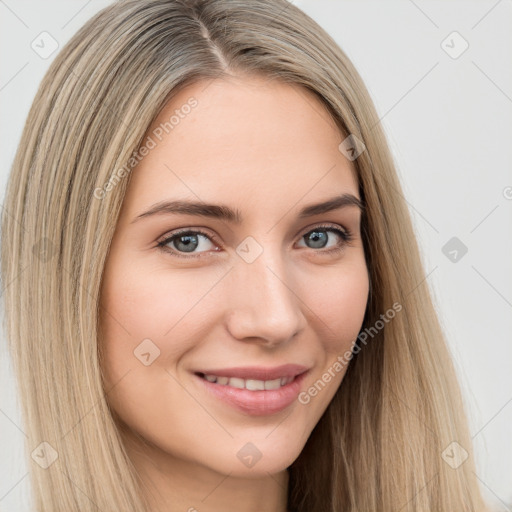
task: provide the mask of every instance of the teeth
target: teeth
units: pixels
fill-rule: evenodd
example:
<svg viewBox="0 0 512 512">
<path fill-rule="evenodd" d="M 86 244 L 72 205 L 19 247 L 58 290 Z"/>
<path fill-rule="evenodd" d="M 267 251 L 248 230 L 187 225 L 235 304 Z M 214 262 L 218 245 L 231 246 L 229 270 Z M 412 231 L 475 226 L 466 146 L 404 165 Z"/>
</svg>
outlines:
<svg viewBox="0 0 512 512">
<path fill-rule="evenodd" d="M 204 378 L 211 383 L 216 383 L 222 385 L 228 385 L 240 389 L 245 389 L 253 391 L 258 390 L 275 390 L 290 383 L 295 377 L 284 377 L 266 381 L 253 379 L 249 379 L 245 380 L 240 378 L 232 377 L 223 377 L 212 375 L 204 375 Z"/>
<path fill-rule="evenodd" d="M 265 388 L 265 381 L 259 380 L 247 379 L 245 382 L 245 387 L 249 390 L 264 390 Z"/>
<path fill-rule="evenodd" d="M 279 389 L 281 386 L 281 379 L 279 378 L 274 380 L 269 381 L 265 381 L 265 388 L 266 390 L 270 390 Z"/>
<path fill-rule="evenodd" d="M 229 381 L 229 386 L 237 388 L 242 389 L 245 387 L 245 383 L 244 379 L 238 378 L 230 378 Z"/>
</svg>

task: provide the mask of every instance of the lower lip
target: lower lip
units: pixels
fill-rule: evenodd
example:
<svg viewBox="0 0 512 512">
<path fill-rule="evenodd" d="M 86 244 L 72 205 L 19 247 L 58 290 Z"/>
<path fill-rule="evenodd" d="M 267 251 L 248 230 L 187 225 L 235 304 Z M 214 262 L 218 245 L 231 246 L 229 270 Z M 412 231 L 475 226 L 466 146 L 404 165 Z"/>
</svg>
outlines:
<svg viewBox="0 0 512 512">
<path fill-rule="evenodd" d="M 223 385 L 210 382 L 203 378 L 197 375 L 194 376 L 201 381 L 206 388 L 208 392 L 239 410 L 250 415 L 259 416 L 274 414 L 279 412 L 285 409 L 295 401 L 300 391 L 302 381 L 307 373 L 307 371 L 295 377 L 293 381 L 276 390 L 260 390 L 254 391 L 232 387 L 228 385 Z"/>
</svg>

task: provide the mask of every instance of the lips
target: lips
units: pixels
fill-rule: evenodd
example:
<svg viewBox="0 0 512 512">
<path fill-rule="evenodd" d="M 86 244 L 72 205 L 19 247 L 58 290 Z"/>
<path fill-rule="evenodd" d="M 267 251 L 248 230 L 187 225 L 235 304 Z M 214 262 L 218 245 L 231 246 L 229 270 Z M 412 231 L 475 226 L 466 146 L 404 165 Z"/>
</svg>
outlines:
<svg viewBox="0 0 512 512">
<path fill-rule="evenodd" d="M 288 364 L 273 368 L 255 367 L 242 367 L 218 369 L 205 369 L 201 371 L 193 372 L 209 395 L 226 403 L 247 414 L 254 415 L 261 415 L 277 413 L 286 408 L 294 402 L 299 392 L 304 378 L 309 369 L 303 365 Z"/>
</svg>

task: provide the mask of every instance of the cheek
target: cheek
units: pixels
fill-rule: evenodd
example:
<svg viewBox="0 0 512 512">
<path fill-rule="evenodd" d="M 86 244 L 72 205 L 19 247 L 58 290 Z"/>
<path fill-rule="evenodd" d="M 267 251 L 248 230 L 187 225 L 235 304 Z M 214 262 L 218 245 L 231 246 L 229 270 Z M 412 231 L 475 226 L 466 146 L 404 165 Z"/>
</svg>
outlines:
<svg viewBox="0 0 512 512">
<path fill-rule="evenodd" d="M 350 362 L 353 345 L 361 329 L 368 299 L 369 283 L 366 265 L 359 263 L 333 270 L 332 274 L 323 287 L 313 286 L 314 293 L 308 295 L 310 301 L 309 306 L 314 311 L 309 321 L 315 322 L 318 342 L 318 364 L 315 370 L 304 383 L 303 391 L 299 395 L 298 400 L 302 407 L 308 431 L 312 430 L 332 400 L 342 382 Z"/>
<path fill-rule="evenodd" d="M 359 260 L 351 264 L 332 269 L 331 273 L 327 273 L 324 268 L 321 278 L 321 286 L 313 284 L 309 285 L 306 303 L 311 310 L 310 321 L 319 326 L 318 331 L 322 333 L 318 338 L 321 342 L 327 355 L 339 354 L 350 348 L 360 331 L 363 321 L 369 293 L 369 280 L 366 266 L 363 261 Z"/>
<path fill-rule="evenodd" d="M 183 271 L 175 270 L 165 272 L 160 268 L 147 265 L 143 268 L 127 261 L 119 262 L 107 270 L 102 293 L 101 322 L 101 345 L 103 349 L 106 373 L 111 381 L 115 382 L 130 369 L 137 369 L 142 364 L 134 352 L 139 353 L 143 347 L 149 347 L 150 357 L 159 354 L 154 365 L 172 369 L 182 356 L 194 347 L 194 339 L 201 339 L 201 330 L 208 320 L 208 310 L 201 306 L 209 301 L 203 300 L 218 280 L 216 275 L 195 273 L 189 269 Z"/>
<path fill-rule="evenodd" d="M 192 307 L 208 289 L 208 283 L 198 279 L 194 279 L 181 272 L 171 271 L 166 274 L 150 267 L 140 268 L 133 266 L 129 274 L 112 274 L 110 280 L 106 283 L 103 302 L 106 312 L 105 319 L 113 331 L 125 337 L 128 331 L 135 340 L 141 336 L 161 339 L 178 325 L 181 319 L 185 320 L 192 312 Z"/>
<path fill-rule="evenodd" d="M 187 296 L 187 287 L 176 287 L 181 279 L 175 277 L 171 281 L 162 279 L 162 275 L 148 268 L 143 269 L 117 264 L 116 269 L 122 268 L 123 272 L 109 271 L 102 293 L 101 336 L 100 342 L 104 355 L 102 365 L 109 404 L 122 420 L 149 439 L 152 432 L 164 432 L 169 429 L 170 419 L 162 413 L 167 403 L 173 403 L 178 410 L 192 407 L 173 378 L 176 365 L 191 347 L 192 334 L 184 335 L 189 319 L 186 315 L 199 291 L 192 289 Z"/>
<path fill-rule="evenodd" d="M 369 277 L 363 253 L 361 253 L 361 257 L 351 265 L 345 267 L 333 277 L 333 286 L 329 291 L 327 299 L 324 304 L 325 322 L 330 327 L 329 336 L 322 336 L 323 349 L 325 357 L 323 368 L 319 373 L 321 379 L 331 390 L 325 394 L 325 400 L 330 401 L 343 378 L 350 363 L 353 347 L 363 323 L 369 294 Z"/>
</svg>

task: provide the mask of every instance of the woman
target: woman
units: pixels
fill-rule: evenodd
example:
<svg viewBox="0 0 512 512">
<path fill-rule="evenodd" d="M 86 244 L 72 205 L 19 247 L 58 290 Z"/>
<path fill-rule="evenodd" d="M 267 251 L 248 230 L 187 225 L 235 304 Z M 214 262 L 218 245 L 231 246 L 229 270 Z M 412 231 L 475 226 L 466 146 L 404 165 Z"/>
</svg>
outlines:
<svg viewBox="0 0 512 512">
<path fill-rule="evenodd" d="M 96 15 L 67 44 L 49 68 L 30 111 L 9 182 L 2 222 L 2 261 L 8 338 L 21 394 L 37 511 L 65 510 L 326 512 L 331 511 L 485 511 L 478 487 L 459 388 L 430 296 L 400 183 L 371 99 L 352 63 L 329 36 L 304 13 L 284 0 L 128 1 L 113 4 Z"/>
</svg>

